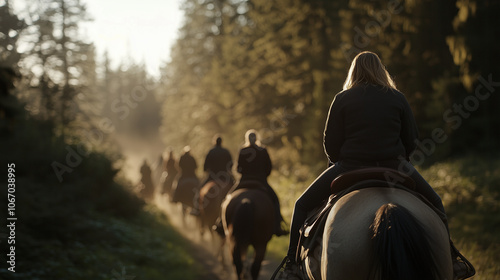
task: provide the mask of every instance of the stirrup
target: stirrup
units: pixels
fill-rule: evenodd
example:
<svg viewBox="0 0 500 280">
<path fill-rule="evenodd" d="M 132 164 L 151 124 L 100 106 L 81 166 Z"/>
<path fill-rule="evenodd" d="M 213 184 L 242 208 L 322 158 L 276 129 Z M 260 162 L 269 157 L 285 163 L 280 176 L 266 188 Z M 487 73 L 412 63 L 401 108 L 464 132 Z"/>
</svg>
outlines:
<svg viewBox="0 0 500 280">
<path fill-rule="evenodd" d="M 475 269 L 471 263 L 455 248 L 453 253 L 457 255 L 453 257 L 452 266 L 453 264 L 453 276 L 454 280 L 461 280 L 469 278 L 475 275 L 476 272 Z"/>
<path fill-rule="evenodd" d="M 302 274 L 298 263 L 293 262 L 286 256 L 282 261 L 271 277 L 270 280 L 303 280 Z"/>
</svg>

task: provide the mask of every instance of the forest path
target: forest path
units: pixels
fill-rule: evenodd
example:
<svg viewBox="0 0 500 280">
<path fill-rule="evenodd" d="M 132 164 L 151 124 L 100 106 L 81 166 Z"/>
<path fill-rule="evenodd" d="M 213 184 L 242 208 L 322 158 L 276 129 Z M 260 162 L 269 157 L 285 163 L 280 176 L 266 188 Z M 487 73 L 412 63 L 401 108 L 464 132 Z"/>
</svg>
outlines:
<svg viewBox="0 0 500 280">
<path fill-rule="evenodd" d="M 174 227 L 187 239 L 191 242 L 191 248 L 188 249 L 195 261 L 203 270 L 200 275 L 199 280 L 236 280 L 236 274 L 233 267 L 229 251 L 225 245 L 224 250 L 224 265 L 220 259 L 217 252 L 221 245 L 221 241 L 216 235 L 214 240 L 207 231 L 202 238 L 199 229 L 194 217 L 188 214 L 184 220 L 182 217 L 182 213 L 180 204 L 176 205 L 170 203 L 167 197 L 163 197 L 157 195 L 155 199 L 155 203 L 167 216 Z M 259 280 L 266 280 L 270 279 L 274 271 L 279 264 L 281 260 L 272 259 L 267 255 L 263 262 L 259 276 Z M 247 268 L 251 265 L 247 263 Z"/>
</svg>

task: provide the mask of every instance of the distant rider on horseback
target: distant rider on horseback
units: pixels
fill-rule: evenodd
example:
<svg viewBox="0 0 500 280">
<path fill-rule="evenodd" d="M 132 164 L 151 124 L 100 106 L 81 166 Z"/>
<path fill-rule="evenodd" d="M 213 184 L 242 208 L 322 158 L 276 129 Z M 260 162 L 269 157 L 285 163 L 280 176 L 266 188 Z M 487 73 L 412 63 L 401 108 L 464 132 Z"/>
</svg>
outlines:
<svg viewBox="0 0 500 280">
<path fill-rule="evenodd" d="M 200 185 L 200 189 L 206 184 L 211 181 L 215 181 L 220 188 L 231 187 L 234 183 L 234 178 L 232 174 L 232 169 L 233 163 L 232 158 L 230 152 L 226 149 L 222 147 L 222 139 L 219 135 L 215 135 L 215 145 L 208 153 L 205 159 L 204 166 L 204 171 L 208 173 L 207 178 Z M 193 215 L 198 216 L 200 213 L 199 205 L 195 203 L 195 206 L 190 213 Z"/>
<path fill-rule="evenodd" d="M 253 181 L 259 181 L 264 188 L 264 189 L 271 197 L 275 206 L 276 221 L 275 226 L 275 235 L 280 236 L 288 234 L 288 231 L 282 228 L 281 223 L 284 222 L 280 210 L 280 205 L 278 197 L 275 192 L 269 184 L 267 178 L 270 174 L 272 170 L 272 164 L 266 148 L 261 146 L 257 138 L 257 132 L 252 129 L 246 132 L 245 137 L 246 141 L 239 154 L 237 171 L 241 174 L 240 182 L 234 190 L 245 187 L 246 183 Z"/>
</svg>

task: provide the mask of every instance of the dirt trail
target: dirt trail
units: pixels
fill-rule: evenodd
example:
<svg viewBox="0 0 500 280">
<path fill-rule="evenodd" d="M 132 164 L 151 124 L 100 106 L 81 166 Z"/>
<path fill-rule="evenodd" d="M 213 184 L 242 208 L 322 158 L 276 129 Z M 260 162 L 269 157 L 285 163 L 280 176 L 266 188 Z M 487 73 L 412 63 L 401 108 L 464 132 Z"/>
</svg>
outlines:
<svg viewBox="0 0 500 280">
<path fill-rule="evenodd" d="M 186 238 L 192 242 L 192 255 L 203 270 L 199 280 L 237 280 L 233 267 L 231 263 L 231 258 L 228 249 L 224 247 L 224 266 L 217 253 L 221 246 L 221 242 L 216 235 L 214 240 L 207 231 L 202 238 L 200 235 L 199 229 L 194 218 L 188 214 L 185 220 L 182 219 L 181 205 L 173 205 L 167 201 L 167 198 L 157 196 L 155 202 L 159 208 L 163 210 L 169 218 L 171 222 Z M 262 264 L 259 279 L 264 280 L 270 279 L 275 269 L 279 264 L 279 260 L 276 260 L 266 257 Z M 246 267 L 250 266 L 248 263 Z"/>
</svg>

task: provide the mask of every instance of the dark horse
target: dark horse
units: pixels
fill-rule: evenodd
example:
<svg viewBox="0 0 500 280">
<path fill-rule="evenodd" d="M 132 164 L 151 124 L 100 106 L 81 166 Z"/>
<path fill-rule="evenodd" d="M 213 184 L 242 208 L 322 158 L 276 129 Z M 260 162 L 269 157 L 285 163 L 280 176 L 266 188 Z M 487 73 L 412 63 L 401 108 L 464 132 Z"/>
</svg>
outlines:
<svg viewBox="0 0 500 280">
<path fill-rule="evenodd" d="M 407 279 L 453 279 L 449 237 L 445 226 L 441 219 L 431 207 L 412 193 L 401 188 L 387 187 L 387 182 L 376 180 L 362 182 L 370 187 L 358 189 L 348 193 L 337 201 L 329 211 L 323 233 L 320 237 L 322 241 L 317 254 L 312 254 L 303 260 L 303 266 L 309 279 L 339 280 L 348 279 L 352 280 Z"/>
<path fill-rule="evenodd" d="M 255 253 L 254 259 L 251 268 L 251 276 L 253 280 L 257 279 L 266 250 L 267 244 L 273 235 L 275 214 L 273 202 L 267 193 L 263 190 L 259 189 L 260 182 L 245 182 L 245 188 L 238 189 L 229 195 L 222 205 L 222 218 L 225 234 L 229 245 L 237 275 L 239 280 L 244 278 L 243 263 L 242 261 L 245 257 L 249 246 L 253 246 Z"/>
<path fill-rule="evenodd" d="M 232 186 L 232 181 L 228 182 L 218 182 L 214 180 L 209 180 L 200 190 L 199 195 L 198 206 L 200 213 L 199 218 L 201 235 L 203 235 L 205 229 L 208 229 L 212 233 L 211 228 L 216 222 L 221 213 L 221 205 L 228 192 Z"/>
</svg>

